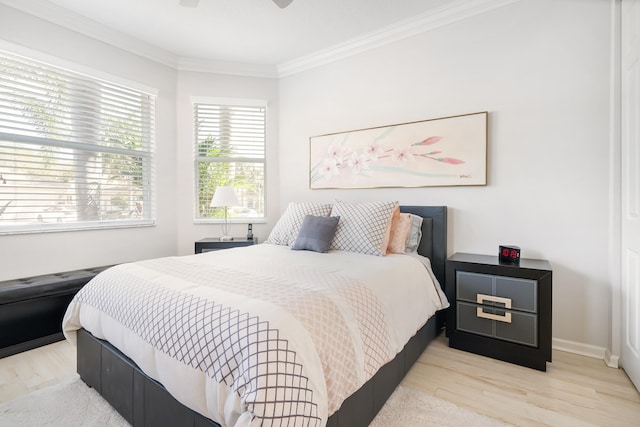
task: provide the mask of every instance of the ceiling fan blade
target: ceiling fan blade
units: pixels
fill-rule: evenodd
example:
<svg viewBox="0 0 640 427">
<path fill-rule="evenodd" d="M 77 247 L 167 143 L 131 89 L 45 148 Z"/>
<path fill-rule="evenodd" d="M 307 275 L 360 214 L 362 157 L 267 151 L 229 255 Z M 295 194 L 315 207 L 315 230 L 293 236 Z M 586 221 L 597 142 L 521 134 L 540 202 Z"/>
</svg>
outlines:
<svg viewBox="0 0 640 427">
<path fill-rule="evenodd" d="M 294 0 L 273 0 L 273 2 L 281 8 L 285 8 Z"/>
<path fill-rule="evenodd" d="M 199 0 L 180 0 L 179 2 L 181 6 L 194 8 L 198 6 Z"/>
</svg>

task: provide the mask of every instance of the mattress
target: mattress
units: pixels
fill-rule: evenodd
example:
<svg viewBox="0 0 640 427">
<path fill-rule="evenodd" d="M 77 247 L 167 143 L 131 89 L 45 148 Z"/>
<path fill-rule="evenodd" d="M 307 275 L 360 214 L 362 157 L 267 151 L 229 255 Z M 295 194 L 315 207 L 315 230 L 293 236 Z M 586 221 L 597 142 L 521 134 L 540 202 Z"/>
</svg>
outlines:
<svg viewBox="0 0 640 427">
<path fill-rule="evenodd" d="M 264 244 L 188 256 L 163 258 L 116 266 L 98 275 L 78 293 L 67 310 L 63 323 L 64 333 L 73 343 L 76 329 L 84 328 L 98 338 L 107 340 L 135 362 L 146 374 L 160 382 L 178 401 L 224 426 L 279 425 L 322 426 L 348 396 L 360 387 L 399 352 L 407 341 L 436 311 L 449 306 L 430 269 L 429 260 L 418 255 L 392 255 L 380 257 L 336 250 L 325 254 L 306 251 L 293 251 L 284 246 Z"/>
</svg>

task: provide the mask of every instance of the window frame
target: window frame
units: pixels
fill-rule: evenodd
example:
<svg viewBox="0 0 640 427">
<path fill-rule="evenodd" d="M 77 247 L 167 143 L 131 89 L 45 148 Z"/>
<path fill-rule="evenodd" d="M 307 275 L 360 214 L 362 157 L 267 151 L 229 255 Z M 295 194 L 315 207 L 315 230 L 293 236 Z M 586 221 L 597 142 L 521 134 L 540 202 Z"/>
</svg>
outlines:
<svg viewBox="0 0 640 427">
<path fill-rule="evenodd" d="M 142 117 L 148 118 L 148 125 L 142 126 L 144 149 L 140 150 L 112 147 L 107 145 L 93 144 L 75 140 L 71 137 L 60 139 L 53 139 L 46 136 L 22 135 L 19 130 L 15 132 L 0 132 L 0 138 L 9 143 L 43 146 L 66 149 L 76 149 L 81 152 L 122 155 L 140 159 L 142 189 L 140 190 L 144 201 L 144 217 L 133 219 L 118 219 L 76 220 L 69 222 L 34 223 L 12 224 L 0 224 L 0 235 L 30 234 L 90 230 L 147 227 L 156 225 L 156 180 L 155 173 L 156 151 L 156 107 L 158 91 L 150 87 L 45 54 L 5 42 L 0 42 L 0 50 L 4 54 L 37 63 L 52 70 L 52 73 L 61 74 L 70 73 L 72 82 L 80 82 L 88 78 L 93 84 L 104 84 L 108 87 L 114 87 L 137 93 L 148 98 L 147 102 L 139 105 L 148 107 Z M 79 115 L 70 115 L 71 120 Z M 95 127 L 99 123 L 90 123 Z M 82 99 L 95 99 L 87 97 Z"/>
<path fill-rule="evenodd" d="M 264 132 L 263 155 L 260 161 L 248 161 L 248 163 L 261 163 L 263 166 L 263 201 L 264 211 L 262 217 L 229 217 L 228 222 L 234 224 L 254 224 L 267 223 L 267 166 L 268 112 L 268 101 L 264 99 L 196 96 L 191 96 L 192 127 L 193 161 L 193 183 L 194 187 L 193 204 L 193 214 L 192 216 L 194 224 L 220 224 L 225 222 L 224 218 L 199 218 L 199 199 L 200 187 L 199 174 L 200 156 L 198 156 L 198 132 L 196 120 L 196 104 L 203 104 L 227 106 L 250 107 L 260 107 L 264 109 Z"/>
</svg>

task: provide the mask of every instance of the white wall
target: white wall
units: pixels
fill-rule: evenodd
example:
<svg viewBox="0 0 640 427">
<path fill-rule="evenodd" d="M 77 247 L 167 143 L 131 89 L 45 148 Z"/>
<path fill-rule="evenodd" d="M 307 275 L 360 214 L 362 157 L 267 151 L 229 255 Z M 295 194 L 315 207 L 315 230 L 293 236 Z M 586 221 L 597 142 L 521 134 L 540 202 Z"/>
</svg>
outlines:
<svg viewBox="0 0 640 427">
<path fill-rule="evenodd" d="M 262 99 L 268 101 L 267 112 L 267 219 L 273 223 L 279 215 L 278 158 L 278 81 L 274 79 L 244 77 L 192 72 L 181 72 L 76 33 L 0 4 L 0 40 L 68 61 L 157 89 L 156 124 L 157 226 L 143 228 L 0 236 L 0 280 L 172 255 L 193 253 L 194 240 L 221 235 L 220 225 L 193 224 L 193 117 L 191 103 L 192 96 Z M 269 228 L 267 223 L 254 224 L 254 235 L 263 241 Z M 232 225 L 232 235 L 246 236 L 246 224 Z"/>
<path fill-rule="evenodd" d="M 120 78 L 139 83 L 159 90 L 156 106 L 157 184 L 157 225 L 153 227 L 122 229 L 0 236 L 0 280 L 131 261 L 175 254 L 177 248 L 176 241 L 176 143 L 175 104 L 177 71 L 134 55 L 7 7 L 0 4 L 0 40 L 16 44 L 34 51 L 57 57 Z"/>
<path fill-rule="evenodd" d="M 461 251 L 495 254 L 500 243 L 521 245 L 525 257 L 550 259 L 554 270 L 554 337 L 606 348 L 611 328 L 608 311 L 611 306 L 607 264 L 608 243 L 609 69 L 610 2 L 595 0 L 523 0 L 508 6 L 353 57 L 279 80 L 237 77 L 177 71 L 0 5 L 0 39 L 159 89 L 156 136 L 157 148 L 157 227 L 10 236 L 0 236 L 0 280 L 37 274 L 192 252 L 194 239 L 219 235 L 219 225 L 193 225 L 193 164 L 191 96 L 234 97 L 268 99 L 267 184 L 267 224 L 255 225 L 255 233 L 262 241 L 290 200 L 353 200 L 396 199 L 405 204 L 449 205 L 449 252 Z M 315 135 L 480 111 L 489 111 L 488 185 L 484 187 L 449 187 L 410 189 L 315 191 L 308 190 L 308 137 Z M 244 235 L 247 226 L 235 225 L 232 235 Z"/>
<path fill-rule="evenodd" d="M 524 257 L 549 259 L 553 268 L 553 337 L 606 348 L 611 328 L 609 317 L 610 295 L 608 260 L 608 207 L 610 3 L 603 1 L 545 0 L 526 0 L 355 56 L 280 80 L 280 210 L 291 200 L 398 200 L 404 204 L 449 205 L 449 252 L 472 252 L 496 255 L 499 243 L 520 245 Z M 309 136 L 474 112 L 489 111 L 488 186 L 363 190 L 308 190 L 308 140 Z"/>
<path fill-rule="evenodd" d="M 177 116 L 178 130 L 177 173 L 178 195 L 177 199 L 178 213 L 178 251 L 180 255 L 192 254 L 194 250 L 194 241 L 208 237 L 217 237 L 222 235 L 221 224 L 194 224 L 194 202 L 195 198 L 194 175 L 194 139 L 192 97 L 237 98 L 260 100 L 267 100 L 266 181 L 266 215 L 272 226 L 279 216 L 278 149 L 278 79 L 246 77 L 183 71 L 178 75 L 177 96 Z M 253 232 L 260 242 L 265 240 L 267 231 L 271 228 L 265 223 L 254 223 Z M 231 225 L 230 235 L 240 237 L 247 236 L 247 223 L 235 223 Z"/>
</svg>

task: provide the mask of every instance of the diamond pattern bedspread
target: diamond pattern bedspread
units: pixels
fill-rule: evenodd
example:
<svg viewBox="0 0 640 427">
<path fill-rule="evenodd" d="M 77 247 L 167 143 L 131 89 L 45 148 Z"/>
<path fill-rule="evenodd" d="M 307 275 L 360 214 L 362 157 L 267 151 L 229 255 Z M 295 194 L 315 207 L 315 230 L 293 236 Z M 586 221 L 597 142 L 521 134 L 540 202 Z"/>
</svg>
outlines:
<svg viewBox="0 0 640 427">
<path fill-rule="evenodd" d="M 99 338 L 108 340 L 138 364 L 148 375 L 162 383 L 179 401 L 223 425 L 236 426 L 322 426 L 344 401 L 403 347 L 392 324 L 395 315 L 388 312 L 385 292 L 352 274 L 354 260 L 362 260 L 364 270 L 374 256 L 302 253 L 271 245 L 260 245 L 193 256 L 164 258 L 117 266 L 100 274 L 80 291 L 69 306 L 63 324 L 66 335 L 73 340 L 73 332 L 82 326 Z M 425 289 L 436 289 L 424 267 L 420 266 Z M 340 264 L 350 265 L 345 274 Z M 408 326 L 415 332 L 421 325 Z M 390 275 L 403 273 L 401 267 Z M 335 265 L 325 262 L 338 259 Z"/>
</svg>

